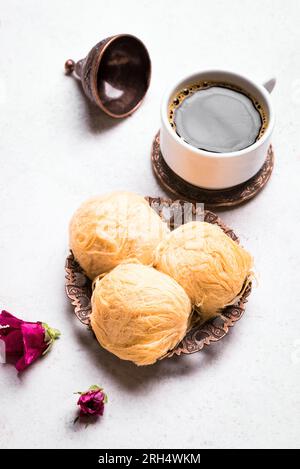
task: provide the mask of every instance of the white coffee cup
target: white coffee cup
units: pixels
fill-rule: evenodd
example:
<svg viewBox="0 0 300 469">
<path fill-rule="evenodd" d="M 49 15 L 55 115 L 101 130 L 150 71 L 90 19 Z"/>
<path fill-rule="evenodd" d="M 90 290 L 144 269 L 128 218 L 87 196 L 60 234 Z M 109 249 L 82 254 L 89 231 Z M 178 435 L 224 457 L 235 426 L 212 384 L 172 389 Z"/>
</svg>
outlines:
<svg viewBox="0 0 300 469">
<path fill-rule="evenodd" d="M 160 147 L 163 157 L 169 167 L 179 176 L 186 181 L 196 186 L 209 189 L 223 189 L 235 186 L 248 180 L 258 172 L 265 162 L 274 126 L 274 114 L 270 94 L 274 87 L 276 82 L 274 78 L 262 85 L 258 84 L 239 74 L 221 70 L 207 70 L 190 75 L 179 82 L 166 93 L 162 101 L 161 112 Z M 263 107 L 266 113 L 268 124 L 264 133 L 257 141 L 247 148 L 237 151 L 225 153 L 216 153 L 198 149 L 187 143 L 181 138 L 177 134 L 171 127 L 168 116 L 170 104 L 177 92 L 198 81 L 219 81 L 239 86 L 257 99 Z"/>
</svg>

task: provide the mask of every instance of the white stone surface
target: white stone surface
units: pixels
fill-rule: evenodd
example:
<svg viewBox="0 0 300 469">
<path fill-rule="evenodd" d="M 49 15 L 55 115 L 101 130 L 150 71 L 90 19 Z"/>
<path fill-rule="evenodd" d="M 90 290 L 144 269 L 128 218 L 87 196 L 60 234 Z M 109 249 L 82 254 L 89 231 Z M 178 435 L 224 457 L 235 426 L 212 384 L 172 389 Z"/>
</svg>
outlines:
<svg viewBox="0 0 300 469">
<path fill-rule="evenodd" d="M 62 330 L 62 336 L 51 353 L 21 376 L 10 365 L 1 365 L 0 407 L 0 447 L 69 448 L 186 448 L 299 447 L 300 431 L 300 276 L 299 272 L 300 192 L 299 178 L 300 170 L 299 128 L 300 122 L 300 5 L 297 0 L 191 1 L 99 0 L 79 1 L 53 0 L 49 2 L 0 0 L 0 105 L 1 151 L 0 306 L 29 320 L 43 320 Z M 263 81 L 275 74 L 278 80 L 274 96 L 277 113 L 277 124 L 274 139 L 276 166 L 270 183 L 256 199 L 244 206 L 221 214 L 255 256 L 258 284 L 251 297 L 245 317 L 223 341 L 196 355 L 165 361 L 151 367 L 139 368 L 121 361 L 102 350 L 73 316 L 64 292 L 64 261 L 68 251 L 67 228 L 70 216 L 81 201 L 91 195 L 115 189 L 131 190 L 150 195 L 163 195 L 152 173 L 149 156 L 152 139 L 159 126 L 159 109 L 162 93 L 170 82 L 195 70 L 214 66 L 236 70 Z M 148 47 L 153 61 L 152 83 L 144 104 L 133 116 L 120 122 L 109 119 L 87 103 L 75 79 L 64 76 L 63 65 L 66 58 L 80 59 L 101 38 L 120 32 L 130 32 L 140 37 Z M 73 424 L 76 397 L 72 393 L 95 383 L 102 384 L 110 397 L 102 422 L 86 428 Z"/>
</svg>

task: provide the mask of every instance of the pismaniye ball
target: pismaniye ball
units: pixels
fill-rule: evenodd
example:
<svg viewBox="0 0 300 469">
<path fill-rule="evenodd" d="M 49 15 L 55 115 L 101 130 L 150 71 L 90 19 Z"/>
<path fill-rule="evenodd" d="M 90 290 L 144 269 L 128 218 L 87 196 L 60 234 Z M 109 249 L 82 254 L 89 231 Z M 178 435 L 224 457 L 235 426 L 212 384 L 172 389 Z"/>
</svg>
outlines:
<svg viewBox="0 0 300 469">
<path fill-rule="evenodd" d="M 136 260 L 149 266 L 152 262 L 154 250 L 159 242 L 164 238 L 169 231 L 168 227 L 160 218 L 143 197 L 137 194 L 128 192 L 115 192 L 92 198 L 83 203 L 75 213 L 71 221 L 69 230 L 70 242 L 70 247 L 75 257 L 90 279 L 94 279 L 97 275 L 107 272 L 123 261 Z"/>
<path fill-rule="evenodd" d="M 138 264 L 121 264 L 103 277 L 95 280 L 92 302 L 91 326 L 99 342 L 103 347 L 123 360 L 129 360 L 138 365 L 147 365 L 152 364 L 176 346 L 185 335 L 188 327 L 191 310 L 191 302 L 184 290 L 175 280 L 151 267 Z"/>
<path fill-rule="evenodd" d="M 184 288 L 200 315 L 203 322 L 217 315 L 220 310 L 226 306 L 234 303 L 240 294 L 249 278 L 253 262 L 251 255 L 241 246 L 226 235 L 218 225 L 196 221 L 182 225 L 169 234 L 158 246 L 155 256 L 154 266 L 159 270 L 171 276 Z"/>
</svg>

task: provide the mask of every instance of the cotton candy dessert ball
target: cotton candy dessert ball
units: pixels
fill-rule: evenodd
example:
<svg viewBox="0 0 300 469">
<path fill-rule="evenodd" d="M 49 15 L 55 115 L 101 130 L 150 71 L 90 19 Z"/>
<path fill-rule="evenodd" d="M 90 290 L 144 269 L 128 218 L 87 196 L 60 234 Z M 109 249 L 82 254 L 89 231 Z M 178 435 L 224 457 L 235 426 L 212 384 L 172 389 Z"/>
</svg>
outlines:
<svg viewBox="0 0 300 469">
<path fill-rule="evenodd" d="M 138 264 L 129 263 L 120 265 L 103 277 L 95 280 L 92 302 L 91 326 L 99 342 L 103 347 L 123 360 L 129 360 L 138 365 L 150 365 L 176 346 L 185 335 L 191 311 L 191 302 L 184 290 L 175 280 L 151 267 Z"/>
<path fill-rule="evenodd" d="M 250 254 L 243 248 L 225 234 L 218 225 L 195 221 L 182 225 L 169 234 L 159 245 L 156 251 L 154 265 L 158 270 L 171 276 L 183 287 L 200 314 L 201 321 L 205 321 L 217 315 L 220 310 L 226 306 L 235 302 L 250 274 L 253 262 Z"/>
<path fill-rule="evenodd" d="M 83 203 L 75 213 L 70 224 L 70 247 L 75 257 L 89 278 L 94 279 L 97 275 L 107 272 L 125 260 L 136 260 L 149 266 L 153 260 L 153 252 L 157 245 L 169 231 L 168 227 L 160 218 L 143 197 L 137 194 L 128 192 L 114 192 L 109 194 L 92 198 Z"/>
</svg>

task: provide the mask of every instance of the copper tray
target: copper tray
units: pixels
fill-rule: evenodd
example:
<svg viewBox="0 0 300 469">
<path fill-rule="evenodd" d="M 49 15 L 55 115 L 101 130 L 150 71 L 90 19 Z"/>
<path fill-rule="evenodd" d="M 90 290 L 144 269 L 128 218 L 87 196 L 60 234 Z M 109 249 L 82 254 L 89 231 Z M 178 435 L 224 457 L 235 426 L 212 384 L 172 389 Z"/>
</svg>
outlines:
<svg viewBox="0 0 300 469">
<path fill-rule="evenodd" d="M 229 306 L 222 311 L 221 315 L 205 323 L 190 330 L 176 348 L 167 353 L 163 358 L 175 355 L 188 354 L 194 353 L 202 350 L 204 346 L 220 340 L 228 333 L 230 327 L 234 326 L 244 313 L 246 304 L 251 290 L 251 284 L 250 282 L 242 296 L 235 305 Z M 76 316 L 84 325 L 89 326 L 89 317 L 91 313 L 91 303 L 92 287 L 91 282 L 85 274 L 71 252 L 67 258 L 65 266 L 66 276 L 66 281 L 65 285 L 66 293 L 74 308 L 74 312 Z M 232 229 L 225 225 L 217 215 L 209 211 L 204 211 L 204 220 L 209 223 L 216 224 L 234 241 L 239 242 L 238 238 Z M 185 204 L 182 200 L 173 202 L 169 199 L 146 197 L 149 203 L 156 202 L 159 206 L 163 203 L 168 204 L 176 203 Z M 159 211 L 159 214 L 163 220 L 163 211 Z M 196 213 L 196 207 L 193 203 L 193 212 Z"/>
</svg>

